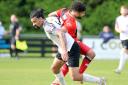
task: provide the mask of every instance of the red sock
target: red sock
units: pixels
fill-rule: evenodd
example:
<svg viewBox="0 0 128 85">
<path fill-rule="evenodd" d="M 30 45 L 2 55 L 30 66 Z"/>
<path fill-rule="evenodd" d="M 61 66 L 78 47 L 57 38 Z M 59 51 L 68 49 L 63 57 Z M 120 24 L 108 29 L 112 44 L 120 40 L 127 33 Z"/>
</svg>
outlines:
<svg viewBox="0 0 128 85">
<path fill-rule="evenodd" d="M 85 56 L 81 64 L 79 71 L 81 74 L 86 70 L 88 66 L 91 61 L 91 60 L 86 57 Z"/>
<path fill-rule="evenodd" d="M 68 64 L 64 64 L 61 69 L 62 74 L 65 76 L 66 76 L 67 72 L 68 74 L 69 69 L 67 65 Z"/>
</svg>

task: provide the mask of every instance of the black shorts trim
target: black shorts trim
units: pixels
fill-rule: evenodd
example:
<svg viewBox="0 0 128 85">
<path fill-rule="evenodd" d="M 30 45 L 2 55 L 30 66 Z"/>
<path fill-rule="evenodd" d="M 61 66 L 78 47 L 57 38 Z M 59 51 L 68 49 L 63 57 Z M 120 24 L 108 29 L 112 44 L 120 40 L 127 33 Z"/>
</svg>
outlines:
<svg viewBox="0 0 128 85">
<path fill-rule="evenodd" d="M 75 41 L 70 51 L 68 52 L 69 58 L 67 62 L 68 62 L 68 66 L 71 67 L 79 67 L 79 62 L 80 54 L 80 50 L 79 46 Z M 57 59 L 62 60 L 61 56 L 62 55 L 58 52 L 56 56 L 56 58 L 59 58 Z"/>
</svg>

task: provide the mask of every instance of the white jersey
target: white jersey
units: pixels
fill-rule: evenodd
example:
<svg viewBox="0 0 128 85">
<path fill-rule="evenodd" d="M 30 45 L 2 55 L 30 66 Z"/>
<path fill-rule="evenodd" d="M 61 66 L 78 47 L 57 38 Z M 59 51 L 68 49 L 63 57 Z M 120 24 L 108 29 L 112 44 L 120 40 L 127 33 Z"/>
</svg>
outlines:
<svg viewBox="0 0 128 85">
<path fill-rule="evenodd" d="M 120 33 L 120 39 L 123 40 L 127 40 L 128 38 L 128 16 L 120 16 L 118 17 L 117 17 L 115 25 L 116 24 L 119 28 L 120 29 L 121 29 L 125 32 Z"/>
<path fill-rule="evenodd" d="M 58 47 L 59 52 L 62 53 L 62 50 L 60 40 L 58 36 L 56 35 L 56 31 L 57 29 L 61 29 L 61 25 L 59 19 L 56 17 L 50 17 L 46 18 L 46 19 L 43 26 L 45 32 L 48 38 L 52 40 Z M 69 52 L 74 42 L 74 40 L 66 31 L 65 35 L 67 43 L 66 41 L 67 52 L 68 50 Z"/>
</svg>

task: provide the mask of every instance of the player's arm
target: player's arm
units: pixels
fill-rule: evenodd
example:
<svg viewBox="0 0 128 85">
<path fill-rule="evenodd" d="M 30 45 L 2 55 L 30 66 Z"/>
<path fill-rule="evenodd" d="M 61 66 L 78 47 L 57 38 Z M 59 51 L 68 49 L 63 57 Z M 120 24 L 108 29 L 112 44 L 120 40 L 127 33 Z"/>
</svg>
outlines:
<svg viewBox="0 0 128 85">
<path fill-rule="evenodd" d="M 119 33 L 123 32 L 123 31 L 119 26 L 117 21 L 116 20 L 115 27 L 115 31 Z"/>
<path fill-rule="evenodd" d="M 49 12 L 48 16 L 57 16 L 57 12 L 55 11 L 50 13 Z"/>
<path fill-rule="evenodd" d="M 54 27 L 47 25 L 44 27 L 45 31 L 58 37 L 60 42 L 60 44 L 62 51 L 61 55 L 63 60 L 66 61 L 68 60 L 68 56 L 67 45 L 67 41 L 65 37 L 66 30 L 62 27 L 63 28 L 57 29 L 53 26 Z"/>
<path fill-rule="evenodd" d="M 62 58 L 65 62 L 66 61 L 68 60 L 68 56 L 67 45 L 66 41 L 67 41 L 65 37 L 65 30 L 61 29 L 57 30 L 57 33 L 56 33 L 58 36 L 60 40 L 62 51 Z"/>
<path fill-rule="evenodd" d="M 15 39 L 19 39 L 19 37 L 22 27 L 21 29 L 20 25 L 18 29 L 16 29 L 16 32 Z"/>
</svg>

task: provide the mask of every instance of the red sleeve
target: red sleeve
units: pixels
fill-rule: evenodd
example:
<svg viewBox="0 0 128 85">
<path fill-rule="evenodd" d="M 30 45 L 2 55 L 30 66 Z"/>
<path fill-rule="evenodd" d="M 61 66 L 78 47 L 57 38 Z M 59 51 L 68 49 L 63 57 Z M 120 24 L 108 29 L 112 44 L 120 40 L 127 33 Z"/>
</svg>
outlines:
<svg viewBox="0 0 128 85">
<path fill-rule="evenodd" d="M 62 8 L 56 11 L 58 17 L 59 16 L 60 17 L 62 13 L 62 11 L 66 8 Z"/>
<path fill-rule="evenodd" d="M 62 26 L 68 30 L 68 26 L 66 22 L 67 21 L 63 22 Z"/>
</svg>

